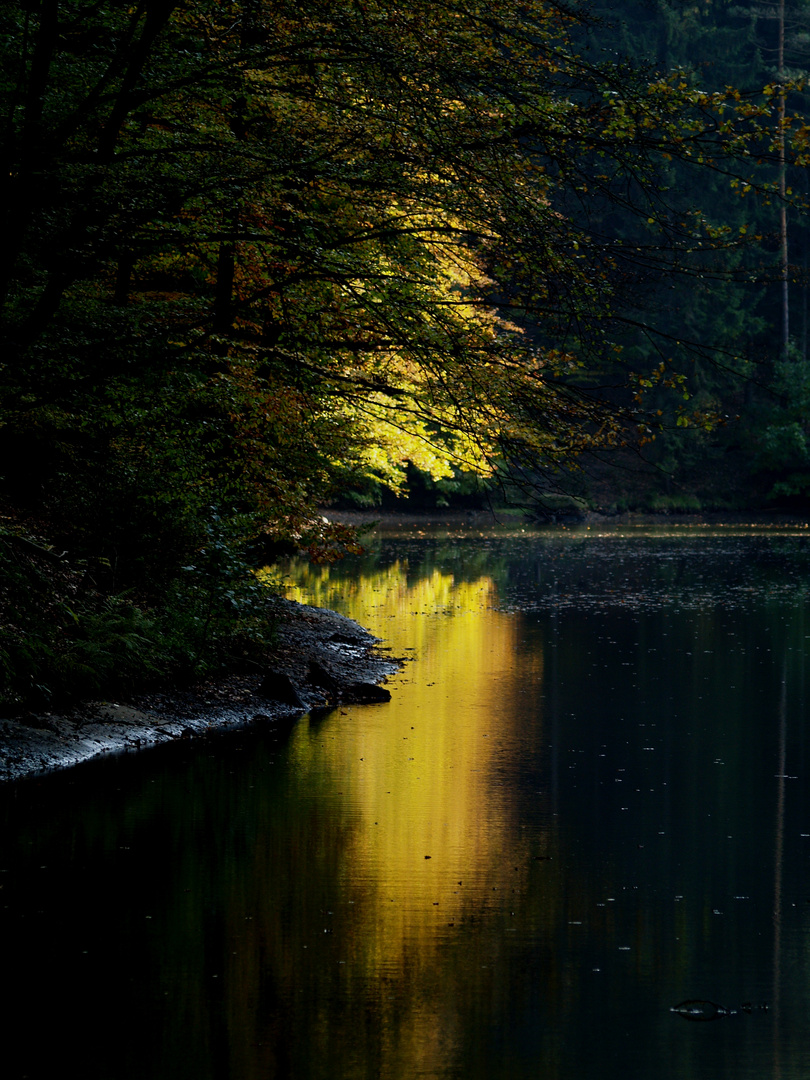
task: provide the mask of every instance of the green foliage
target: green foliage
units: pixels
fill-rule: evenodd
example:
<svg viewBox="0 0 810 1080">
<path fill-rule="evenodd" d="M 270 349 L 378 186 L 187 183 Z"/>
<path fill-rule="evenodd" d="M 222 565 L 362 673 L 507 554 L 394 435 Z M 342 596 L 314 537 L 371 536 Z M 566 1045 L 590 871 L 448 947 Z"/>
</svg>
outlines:
<svg viewBox="0 0 810 1080">
<path fill-rule="evenodd" d="M 689 494 L 666 495 L 656 494 L 649 499 L 648 508 L 651 512 L 676 513 L 689 513 L 698 512 L 703 508 L 701 502 L 695 495 Z"/>
<path fill-rule="evenodd" d="M 53 705 L 81 696 L 126 692 L 168 672 L 168 665 L 154 620 L 124 597 L 104 597 L 83 588 L 84 575 L 25 534 L 4 530 L 0 536 L 0 575 L 3 585 L 0 601 L 3 640 L 0 644 L 0 708 Z"/>
<path fill-rule="evenodd" d="M 226 537 L 226 524 L 216 515 L 208 525 L 205 545 L 198 551 L 195 563 L 183 567 L 181 573 L 172 585 L 160 615 L 161 631 L 174 668 L 186 675 L 198 676 L 212 673 L 224 667 L 258 666 L 261 656 L 273 644 L 276 620 L 273 605 L 276 595 L 265 580 L 260 582 L 242 555 L 236 553 L 233 542 Z"/>
<path fill-rule="evenodd" d="M 803 426 L 799 421 L 786 419 L 783 421 L 770 424 L 761 434 L 758 446 L 758 461 L 762 468 L 771 471 L 781 471 L 805 462 L 808 456 L 807 437 Z"/>
<path fill-rule="evenodd" d="M 794 354 L 786 361 L 780 361 L 775 365 L 772 394 L 759 404 L 752 425 L 752 457 L 754 468 L 768 478 L 771 485 L 767 495 L 768 500 L 806 500 L 810 493 L 810 443 L 808 439 L 808 424 L 810 420 L 810 364 Z"/>
<path fill-rule="evenodd" d="M 52 649 L 42 672 L 32 672 L 41 690 L 47 689 L 48 696 L 57 700 L 67 697 L 89 697 L 101 694 L 124 694 L 167 673 L 167 666 L 162 644 L 153 619 L 123 597 L 109 597 L 95 603 L 85 603 L 75 611 L 65 605 L 65 614 L 72 619 L 73 627 L 65 626 L 60 642 Z"/>
<path fill-rule="evenodd" d="M 78 699 L 121 696 L 161 683 L 183 681 L 250 664 L 255 666 L 274 641 L 276 593 L 267 582 L 261 583 L 217 531 L 216 520 L 209 527 L 209 543 L 199 552 L 199 565 L 187 567 L 160 602 L 147 606 L 126 596 L 101 594 L 93 585 L 87 565 L 78 567 L 20 530 L 0 530 L 0 711 L 16 711 L 26 708 L 57 707 Z"/>
</svg>

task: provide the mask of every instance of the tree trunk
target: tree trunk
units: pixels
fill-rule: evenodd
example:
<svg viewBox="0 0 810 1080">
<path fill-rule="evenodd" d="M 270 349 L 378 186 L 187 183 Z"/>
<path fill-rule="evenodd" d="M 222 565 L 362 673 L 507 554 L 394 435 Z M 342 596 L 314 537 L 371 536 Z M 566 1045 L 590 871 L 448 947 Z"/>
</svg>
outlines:
<svg viewBox="0 0 810 1080">
<path fill-rule="evenodd" d="M 785 41 L 785 0 L 779 0 L 778 13 L 778 77 L 782 88 L 779 99 L 778 124 L 780 221 L 780 254 L 782 359 L 786 362 L 789 358 L 790 327 L 788 241 L 786 197 L 786 155 L 785 132 L 786 96 L 784 89 L 785 72 L 784 63 Z"/>
</svg>

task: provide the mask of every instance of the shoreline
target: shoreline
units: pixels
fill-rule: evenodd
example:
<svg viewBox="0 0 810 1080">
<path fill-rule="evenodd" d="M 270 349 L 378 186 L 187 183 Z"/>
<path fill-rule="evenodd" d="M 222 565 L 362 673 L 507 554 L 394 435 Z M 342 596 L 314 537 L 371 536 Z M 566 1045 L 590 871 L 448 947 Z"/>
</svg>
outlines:
<svg viewBox="0 0 810 1080">
<path fill-rule="evenodd" d="M 341 704 L 380 704 L 391 696 L 380 684 L 402 667 L 404 661 L 385 654 L 386 647 L 360 624 L 334 611 L 303 605 L 287 599 L 280 601 L 283 613 L 278 632 L 278 642 L 267 658 L 266 666 L 254 674 L 231 674 L 189 689 L 140 694 L 125 702 L 86 702 L 60 712 L 38 711 L 22 718 L 0 719 L 0 784 L 41 777 L 99 757 L 133 752 L 186 739 L 262 725 L 284 735 L 300 717 L 313 710 L 327 711 Z"/>
<path fill-rule="evenodd" d="M 378 703 L 391 698 L 385 689 L 373 692 L 406 662 L 387 654 L 387 647 L 357 622 L 331 610 L 279 599 L 281 614 L 277 643 L 254 674 L 229 673 L 190 688 L 171 687 L 119 701 L 85 701 L 61 710 L 32 712 L 23 716 L 0 718 L 0 785 L 51 774 L 100 757 L 133 752 L 183 740 L 259 726 L 275 731 L 282 737 L 300 717 L 313 710 L 326 711 L 341 704 Z M 395 534 L 401 530 L 448 529 L 455 535 L 473 535 L 493 526 L 543 529 L 553 524 L 533 522 L 512 512 L 507 520 L 489 510 L 412 513 L 385 511 L 345 511 L 328 509 L 323 514 L 333 520 L 368 528 L 379 535 Z M 809 528 L 807 519 L 795 514 L 741 513 L 589 515 L 574 522 L 558 523 L 557 528 L 692 526 Z"/>
<path fill-rule="evenodd" d="M 393 510 L 350 510 L 327 507 L 319 511 L 329 520 L 359 528 L 364 532 L 395 533 L 401 529 L 448 529 L 473 533 L 489 528 L 529 530 L 552 530 L 562 527 L 573 530 L 600 527 L 606 528 L 703 527 L 741 527 L 760 528 L 773 527 L 798 528 L 807 527 L 810 516 L 779 510 L 719 511 L 686 512 L 664 511 L 655 512 L 625 511 L 615 514 L 591 511 L 576 515 L 557 514 L 555 519 L 542 520 L 528 516 L 518 509 L 492 510 L 427 510 L 420 512 Z"/>
</svg>

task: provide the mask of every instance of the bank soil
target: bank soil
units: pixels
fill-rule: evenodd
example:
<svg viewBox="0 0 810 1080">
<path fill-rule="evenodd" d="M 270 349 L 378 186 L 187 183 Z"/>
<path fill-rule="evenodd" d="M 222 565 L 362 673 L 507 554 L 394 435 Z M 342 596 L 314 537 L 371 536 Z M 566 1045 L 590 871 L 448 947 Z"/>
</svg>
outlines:
<svg viewBox="0 0 810 1080">
<path fill-rule="evenodd" d="M 282 737 L 303 713 L 353 703 L 378 704 L 391 698 L 382 683 L 403 664 L 389 655 L 379 641 L 356 622 L 335 612 L 284 600 L 280 602 L 280 620 L 277 643 L 261 670 L 249 675 L 234 675 L 190 689 L 142 695 L 126 702 L 90 702 L 60 714 L 43 712 L 0 721 L 0 781 L 10 781 L 62 769 L 104 754 L 128 752 L 169 742 L 257 725 L 275 729 Z"/>
</svg>

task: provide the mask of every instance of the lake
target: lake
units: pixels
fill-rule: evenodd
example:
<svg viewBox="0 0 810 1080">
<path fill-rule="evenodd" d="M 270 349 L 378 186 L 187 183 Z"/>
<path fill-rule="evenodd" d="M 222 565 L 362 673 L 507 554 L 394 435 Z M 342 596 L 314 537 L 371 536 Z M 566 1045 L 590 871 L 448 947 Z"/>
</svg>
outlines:
<svg viewBox="0 0 810 1080">
<path fill-rule="evenodd" d="M 810 630 L 810 530 L 801 528 L 557 529 L 380 535 L 365 555 L 328 568 L 294 561 L 282 569 L 289 595 L 345 612 L 375 631 L 404 663 L 387 706 L 349 706 L 300 720 L 284 746 L 258 732 L 113 759 L 0 792 L 4 820 L 0 892 L 5 984 L 13 999 L 1 1019 L 10 1077 L 45 1076 L 69 1066 L 86 1078 L 353 1078 L 464 1078 L 468 1080 L 804 1078 L 810 1070 L 810 835 L 806 724 Z"/>
</svg>

